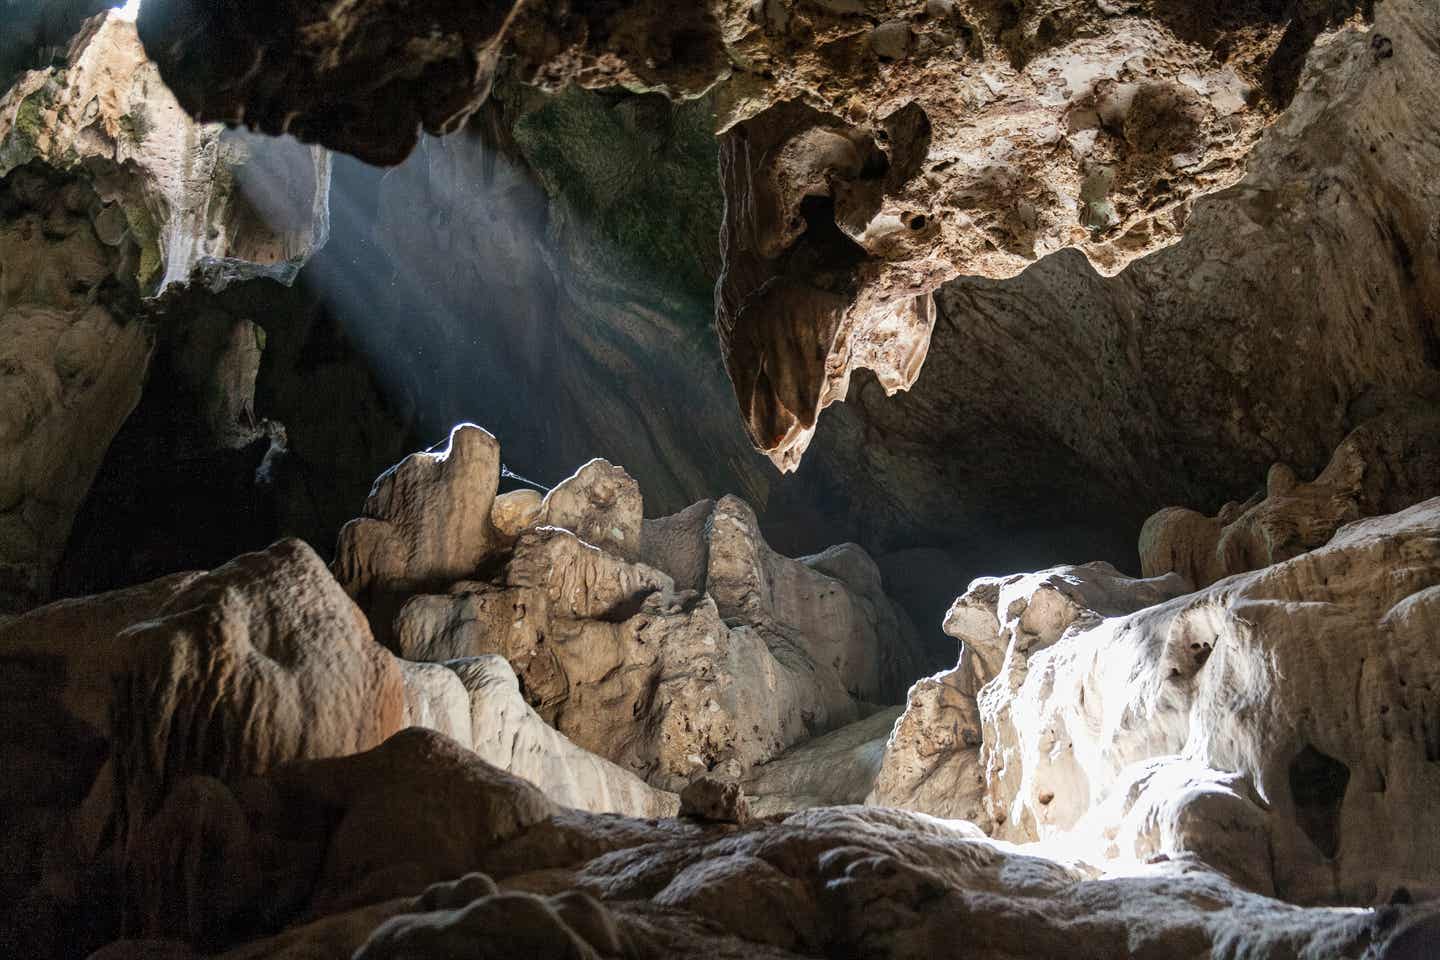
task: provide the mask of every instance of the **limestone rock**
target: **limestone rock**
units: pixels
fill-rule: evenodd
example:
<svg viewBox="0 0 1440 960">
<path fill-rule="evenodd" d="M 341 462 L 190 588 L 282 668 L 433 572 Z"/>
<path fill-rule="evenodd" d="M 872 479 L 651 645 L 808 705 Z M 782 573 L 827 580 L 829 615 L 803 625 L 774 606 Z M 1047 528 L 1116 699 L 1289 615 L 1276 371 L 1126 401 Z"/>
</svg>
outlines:
<svg viewBox="0 0 1440 960">
<path fill-rule="evenodd" d="M 530 579 L 519 585 L 460 582 L 449 595 L 419 595 L 408 601 L 395 621 L 398 647 L 403 656 L 441 661 L 487 654 L 503 655 L 521 680 L 527 701 L 545 721 L 582 748 L 614 762 L 663 789 L 679 790 L 696 774 L 732 758 L 745 769 L 815 731 L 849 721 L 856 709 L 832 669 L 772 651 L 754 629 L 727 627 L 709 598 L 680 603 L 667 595 L 668 576 L 609 556 L 556 528 L 542 528 L 522 537 L 511 566 Z"/>
<path fill-rule="evenodd" d="M 520 489 L 498 495 L 493 502 L 491 512 L 491 523 L 499 537 L 506 541 L 513 543 L 523 531 L 537 524 L 540 516 L 543 498 L 536 490 Z"/>
<path fill-rule="evenodd" d="M 968 824 L 896 810 L 853 806 L 818 809 L 744 827 L 630 819 L 557 809 L 529 786 L 489 766 L 433 731 L 407 730 L 366 754 L 288 765 L 216 799 L 245 813 L 233 826 L 256 849 L 302 830 L 317 841 L 309 852 L 294 843 L 272 846 L 279 857 L 261 864 L 261 883 L 295 873 L 317 856 L 280 933 L 257 929 L 258 939 L 218 954 L 233 960 L 270 956 L 439 957 L 456 951 L 515 960 L 536 955 L 662 957 L 700 954 L 719 958 L 882 955 L 904 957 L 943 955 L 959 943 L 981 960 L 1073 953 L 1079 928 L 1096 958 L 1135 956 L 1137 949 L 1168 956 L 1201 956 L 1220 950 L 1251 956 L 1362 956 L 1399 960 L 1424 942 L 1434 906 L 1388 906 L 1373 910 L 1299 908 L 1246 890 L 1201 864 L 1161 858 L 1113 876 L 988 839 Z M 140 943 L 114 946 L 105 956 L 145 956 Z M 180 895 L 185 888 L 159 886 L 155 895 Z M 183 956 L 171 941 L 161 956 Z M 221 909 L 218 899 L 191 903 Z M 182 932 L 172 916 L 168 936 Z"/>
<path fill-rule="evenodd" d="M 749 822 L 751 815 L 747 799 L 739 782 L 708 775 L 703 775 L 691 781 L 680 794 L 680 815 L 708 821 L 742 825 Z"/>
<path fill-rule="evenodd" d="M 477 941 L 486 943 L 479 956 L 519 956 L 553 957 L 559 960 L 595 960 L 598 956 L 619 954 L 620 944 L 611 927 L 612 938 L 593 947 L 581 933 L 567 924 L 563 913 L 555 903 L 529 893 L 506 892 L 479 898 L 455 910 L 395 916 L 380 926 L 355 955 L 356 960 L 399 960 L 403 958 L 453 955 L 475 951 Z M 605 916 L 605 908 L 591 900 L 598 915 Z"/>
<path fill-rule="evenodd" d="M 446 594 L 419 592 L 421 583 L 390 574 L 392 597 L 404 601 L 393 621 L 394 647 L 404 658 L 440 662 L 499 653 L 510 663 L 530 708 L 578 747 L 619 765 L 665 791 L 680 790 L 699 774 L 725 764 L 736 776 L 806 737 L 843 725 L 859 716 L 860 702 L 898 698 L 906 672 L 918 661 L 913 627 L 884 594 L 876 566 L 853 544 L 798 561 L 780 556 L 765 544 L 751 509 L 734 497 L 698 505 L 674 517 L 642 522 L 640 492 L 627 473 L 603 461 L 592 461 L 551 492 L 506 554 L 495 549 L 492 579 L 473 579 L 456 567 Z M 363 519 L 347 526 L 337 567 L 348 577 L 364 539 L 383 541 L 377 522 Z M 416 497 L 408 522 L 420 528 L 437 522 L 424 514 L 443 505 Z M 678 588 L 674 577 L 637 557 L 668 566 L 686 585 Z M 475 485 L 458 475 L 448 483 L 469 491 Z M 374 556 L 397 556 L 395 548 L 383 547 Z"/>
<path fill-rule="evenodd" d="M 714 500 L 704 500 L 691 505 L 679 513 L 659 518 L 646 518 L 642 523 L 640 561 L 670 575 L 677 589 L 704 592 L 708 574 L 710 521 L 716 506 Z"/>
<path fill-rule="evenodd" d="M 1328 465 L 1311 483 L 1301 482 L 1287 465 L 1278 463 L 1271 467 L 1263 500 L 1258 495 L 1244 505 L 1229 503 L 1212 519 L 1183 508 L 1167 508 L 1147 519 L 1140 541 L 1141 564 L 1147 576 L 1176 571 L 1198 586 L 1206 586 L 1232 574 L 1245 572 L 1294 557 L 1324 544 L 1345 523 L 1365 517 L 1391 513 L 1440 492 L 1440 416 L 1430 412 L 1381 418 L 1356 428 L 1336 449 Z"/>
<path fill-rule="evenodd" d="M 791 649 L 836 671 L 845 687 L 861 699 L 879 703 L 897 702 L 920 660 L 913 625 L 880 591 L 879 573 L 871 559 L 856 547 L 835 548 L 820 557 L 796 561 L 777 554 L 763 540 L 753 510 L 737 498 L 727 496 L 718 501 L 709 522 L 706 590 L 727 622 L 747 623 L 759 632 L 773 649 Z M 835 565 L 829 568 L 851 578 L 849 583 L 826 572 L 827 562 Z"/>
<path fill-rule="evenodd" d="M 1132 612 L 1186 592 L 1187 586 L 1177 574 L 1140 581 L 1122 575 L 1109 564 L 1099 562 L 1020 575 L 976 579 L 946 614 L 945 631 L 962 642 L 960 660 L 955 668 L 921 680 L 911 688 L 905 710 L 890 735 L 881 768 L 867 802 L 916 809 L 939 816 L 967 819 L 991 828 L 1005 823 L 1006 812 L 994 809 L 992 798 L 1014 790 L 1019 764 L 1009 763 L 1008 742 L 999 734 L 1016 708 L 1013 692 L 1026 676 L 1022 655 L 1011 655 L 1011 650 L 1040 651 L 1056 643 L 1072 626 L 1094 624 L 1109 616 Z"/>
<path fill-rule="evenodd" d="M 398 732 L 376 748 L 355 755 L 290 765 L 265 779 L 239 788 L 261 835 L 287 836 L 297 824 L 313 823 L 321 806 L 336 812 L 308 898 L 313 911 L 321 915 L 402 896 L 417 896 L 433 883 L 457 878 L 474 869 L 481 851 L 522 833 L 557 809 L 535 786 L 495 768 L 438 732 L 414 728 Z"/>
<path fill-rule="evenodd" d="M 673 816 L 679 804 L 674 794 L 655 789 L 629 771 L 579 747 L 545 723 L 523 699 L 515 673 L 503 657 L 489 655 L 448 662 L 445 667 L 460 679 L 469 699 L 472 728 L 461 742 L 470 742 L 475 752 L 488 763 L 533 783 L 552 801 L 566 806 L 598 812 L 615 812 L 637 817 Z"/>
<path fill-rule="evenodd" d="M 405 726 L 417 726 L 437 731 L 467 748 L 474 748 L 470 694 L 458 677 L 443 665 L 431 663 L 419 663 L 402 660 L 398 662 L 403 677 L 406 705 Z M 497 764 L 504 769 L 510 769 L 504 764 Z"/>
<path fill-rule="evenodd" d="M 103 822 L 94 830 L 88 820 L 72 826 L 92 792 L 108 798 L 106 762 L 110 752 L 111 664 L 115 634 L 130 624 L 151 617 L 198 575 L 178 574 L 159 581 L 92 597 L 58 602 L 0 623 L 0 763 L 5 771 L 0 791 L 0 895 L 15 908 L 0 915 L 0 941 L 21 953 L 45 954 L 46 937 L 81 941 L 108 911 L 98 908 L 83 918 L 42 907 L 31 912 L 44 879 L 60 873 L 72 847 L 78 856 L 93 859 L 105 841 Z"/>
<path fill-rule="evenodd" d="M 494 437 L 479 427 L 465 423 L 454 428 L 443 451 L 414 453 L 378 477 L 366 501 L 363 516 L 341 528 L 334 566 L 336 575 L 349 594 L 370 609 L 378 630 L 387 631 L 399 595 L 473 576 L 499 543 L 489 517 L 499 480 L 500 448 Z"/>
<path fill-rule="evenodd" d="M 882 381 L 857 373 L 844 403 L 828 408 L 797 480 L 818 492 L 845 491 L 822 516 L 836 539 L 855 539 L 877 555 L 916 543 L 941 544 L 967 564 L 956 584 L 1001 569 L 1037 569 L 1064 559 L 1107 559 L 1128 570 L 1136 565 L 1134 532 L 1156 509 L 1180 503 L 1212 516 L 1227 500 L 1245 501 L 1278 459 L 1307 481 L 1320 472 L 1345 436 L 1380 414 L 1440 401 L 1433 356 L 1440 289 L 1440 194 L 1424 170 L 1440 162 L 1428 105 L 1414 95 L 1440 68 L 1440 10 L 1422 0 L 1375 3 L 1373 23 L 1327 36 L 1309 52 L 1294 99 L 1249 155 L 1242 181 L 1192 204 L 1181 239 L 1107 278 L 1074 249 L 1047 256 L 1008 281 L 969 276 L 947 282 L 936 296 L 938 316 L 923 373 L 909 391 L 888 398 Z"/>
<path fill-rule="evenodd" d="M 918 680 L 909 692 L 907 704 L 892 729 L 884 730 L 883 757 L 865 802 L 883 806 L 905 807 L 942 817 L 985 822 L 982 804 L 986 786 L 979 756 L 981 718 L 975 698 L 976 688 L 958 668 Z"/>
<path fill-rule="evenodd" d="M 308 2 L 264 22 L 238 7 L 217 18 L 197 18 L 206 9 L 187 0 L 160 0 L 141 10 L 138 25 L 148 52 L 161 64 L 165 80 L 195 116 L 241 124 L 272 134 L 287 132 L 349 152 L 372 164 L 397 164 L 414 147 L 421 129 L 436 134 L 456 131 L 489 94 L 501 53 L 513 54 L 522 73 L 555 87 L 574 78 L 594 87 L 618 86 L 666 90 L 678 97 L 702 94 L 726 68 L 713 12 L 703 7 L 681 9 L 650 2 L 635 10 L 577 9 L 535 11 L 506 1 L 459 9 L 433 2 L 398 19 L 385 7 Z M 273 78 L 262 95 L 253 72 L 215 56 L 220 36 L 242 58 L 250 58 Z M 370 89 L 361 91 L 345 79 L 356 74 L 371 77 Z"/>
<path fill-rule="evenodd" d="M 25 609 L 52 597 L 52 574 L 107 447 L 139 399 L 155 337 L 140 300 L 204 265 L 207 283 L 217 288 L 238 277 L 259 274 L 287 282 L 327 236 L 329 157 L 322 149 L 269 142 L 198 125 L 183 112 L 146 59 L 132 23 L 104 13 L 89 20 L 73 41 L 63 65 L 27 71 L 0 98 L 0 260 L 7 266 L 0 288 L 0 410 L 0 608 Z"/>
<path fill-rule="evenodd" d="M 20 611 L 49 598 L 52 572 L 61 556 L 75 516 L 115 432 L 138 401 L 152 345 L 150 333 L 136 320 L 134 302 L 120 295 L 107 295 L 107 284 L 124 275 L 134 244 L 106 245 L 95 229 L 105 216 L 105 206 L 86 184 L 28 165 L 0 179 L 0 259 L 6 266 L 0 289 L 0 608 Z"/>
<path fill-rule="evenodd" d="M 622 469 L 598 458 L 589 462 L 546 494 L 540 508 L 539 523 L 570 530 L 582 540 L 627 560 L 637 559 L 639 554 L 643 504 L 638 484 Z"/>
<path fill-rule="evenodd" d="M 904 710 L 901 706 L 881 710 L 831 732 L 801 742 L 749 772 L 743 781 L 744 793 L 754 816 L 766 817 L 812 807 L 865 803 L 874 786 L 892 729 Z"/>
<path fill-rule="evenodd" d="M 664 91 L 677 99 L 716 88 L 727 212 L 716 323 L 750 438 L 783 469 L 792 469 L 810 440 L 820 408 L 844 397 L 852 370 L 872 368 L 889 393 L 912 385 L 924 360 L 934 319 L 930 295 L 956 274 L 1007 278 L 1055 249 L 1077 247 L 1109 274 L 1178 237 L 1193 199 L 1236 182 L 1259 132 L 1292 100 L 1305 56 L 1321 35 L 1350 21 L 1357 7 L 1349 2 L 1317 11 L 1174 11 L 1163 5 L 1112 11 L 1076 1 L 999 17 L 982 4 L 951 4 L 935 11 L 894 1 L 861 6 L 715 2 L 684 8 L 650 2 L 620 10 L 540 10 L 499 2 L 461 14 L 434 3 L 398 19 L 382 4 L 311 0 L 273 18 L 252 18 L 242 6 L 207 19 L 193 0 L 165 0 L 141 13 L 139 28 L 164 77 L 193 114 L 325 143 L 377 163 L 396 164 L 412 149 L 420 129 L 454 132 L 489 95 L 502 54 L 517 76 L 552 89 L 568 84 Z M 373 78 L 363 91 L 344 83 L 351 72 Z"/>
<path fill-rule="evenodd" d="M 129 628 L 116 637 L 111 721 L 122 819 L 133 831 L 186 775 L 203 774 L 224 780 L 260 773 L 288 761 L 353 753 L 376 745 L 404 725 L 406 706 L 404 676 L 392 657 L 372 639 L 364 618 L 310 547 L 298 541 L 281 541 L 265 552 L 246 555 L 189 583 L 150 619 Z"/>
<path fill-rule="evenodd" d="M 112 13 L 91 18 L 72 41 L 66 66 L 25 73 L 0 100 L 0 177 L 26 161 L 41 160 L 57 170 L 74 170 L 88 178 L 102 201 L 111 205 L 98 228 L 108 243 L 128 234 L 140 244 L 140 260 L 132 265 L 133 281 L 147 295 L 189 277 L 193 268 L 205 261 L 212 285 L 259 274 L 289 283 L 305 260 L 324 243 L 328 234 L 329 155 L 326 151 L 225 132 L 219 125 L 198 125 L 181 108 L 145 55 L 133 23 Z"/>
<path fill-rule="evenodd" d="M 1193 812 L 1175 802 L 1156 822 L 1183 822 L 1171 830 L 1187 849 L 1208 848 L 1215 862 L 1233 861 L 1268 831 L 1272 856 L 1265 872 L 1240 862 L 1234 869 L 1265 889 L 1272 869 L 1274 889 L 1286 899 L 1374 901 L 1399 885 L 1415 891 L 1436 888 L 1430 831 L 1414 829 L 1430 819 L 1433 742 L 1430 661 L 1421 651 L 1430 636 L 1440 574 L 1440 500 L 1431 499 L 1399 513 L 1347 524 L 1322 548 L 1131 614 L 1076 624 L 1051 645 L 1022 654 L 1023 634 L 1011 634 L 1002 674 L 979 692 L 988 808 L 1000 836 L 1025 839 L 1061 834 L 1113 793 L 1125 792 L 1144 810 L 1146 783 L 1167 783 L 1160 795 L 1181 789 L 1131 765 L 1171 756 L 1248 781 L 1225 789 L 1237 798 Z M 1207 805 L 1214 789 L 1189 791 Z"/>
</svg>

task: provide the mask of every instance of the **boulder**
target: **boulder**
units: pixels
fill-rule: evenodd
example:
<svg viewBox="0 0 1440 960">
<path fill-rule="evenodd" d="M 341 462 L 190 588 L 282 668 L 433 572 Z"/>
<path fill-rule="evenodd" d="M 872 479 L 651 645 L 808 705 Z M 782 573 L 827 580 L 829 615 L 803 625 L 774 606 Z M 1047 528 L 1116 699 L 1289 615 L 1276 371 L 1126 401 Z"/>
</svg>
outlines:
<svg viewBox="0 0 1440 960">
<path fill-rule="evenodd" d="M 345 525 L 340 532 L 334 562 L 335 574 L 347 592 L 368 610 L 378 635 L 388 640 L 391 618 L 405 594 L 471 577 L 500 545 L 491 522 L 491 511 L 499 481 L 500 446 L 491 434 L 469 423 L 454 427 L 443 450 L 414 453 L 378 477 L 367 498 L 362 517 Z"/>
<path fill-rule="evenodd" d="M 188 583 L 149 619 L 128 628 L 115 638 L 111 719 L 118 803 L 124 821 L 135 831 L 183 778 L 200 773 L 224 781 L 264 772 L 288 761 L 350 754 L 376 746 L 404 725 L 406 712 L 405 679 L 395 659 L 374 641 L 363 616 L 309 545 L 291 539 L 237 559 Z"/>
</svg>

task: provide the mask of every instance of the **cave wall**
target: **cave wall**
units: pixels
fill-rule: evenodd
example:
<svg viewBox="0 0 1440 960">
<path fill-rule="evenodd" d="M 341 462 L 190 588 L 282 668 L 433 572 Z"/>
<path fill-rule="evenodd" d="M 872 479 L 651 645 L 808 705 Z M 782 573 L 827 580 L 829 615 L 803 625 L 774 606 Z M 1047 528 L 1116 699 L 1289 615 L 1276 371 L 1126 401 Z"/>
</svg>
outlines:
<svg viewBox="0 0 1440 960">
<path fill-rule="evenodd" d="M 1416 4 L 1379 5 L 1373 30 L 1340 38 L 1313 54 L 1288 113 L 1262 138 L 1241 184 L 1194 204 L 1181 241 L 1107 279 L 1070 250 L 1043 259 L 1012 280 L 956 279 L 939 292 L 937 328 L 926 365 L 911 391 L 887 398 L 873 378 L 858 376 L 844 405 L 831 408 L 798 478 L 844 490 L 854 506 L 840 532 L 880 549 L 889 537 L 906 546 L 936 540 L 989 551 L 1015 545 L 1022 565 L 1101 556 L 1136 570 L 1133 533 L 1148 514 L 1167 504 L 1195 505 L 1209 512 L 1261 489 L 1269 464 L 1282 460 L 1308 478 L 1323 468 L 1333 447 L 1353 428 L 1388 409 L 1440 405 L 1440 191 L 1427 171 L 1440 162 L 1440 140 L 1419 92 L 1440 69 L 1440 22 Z"/>
</svg>

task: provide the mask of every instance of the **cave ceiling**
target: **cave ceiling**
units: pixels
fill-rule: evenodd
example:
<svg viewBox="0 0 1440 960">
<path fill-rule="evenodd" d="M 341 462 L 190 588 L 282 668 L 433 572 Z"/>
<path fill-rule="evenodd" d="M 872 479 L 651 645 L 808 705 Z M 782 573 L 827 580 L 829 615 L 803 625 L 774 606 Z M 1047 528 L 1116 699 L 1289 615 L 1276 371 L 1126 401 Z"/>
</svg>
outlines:
<svg viewBox="0 0 1440 960">
<path fill-rule="evenodd" d="M 913 386 L 926 358 L 936 317 L 934 291 L 957 275 L 1007 279 L 1048 254 L 1073 247 L 1106 276 L 1180 238 L 1195 199 L 1236 184 L 1260 135 L 1295 98 L 1309 51 L 1339 30 L 1364 29 L 1369 4 L 996 2 L 865 3 L 715 2 L 697 5 L 548 3 L 411 4 L 308 2 L 256 5 L 153 0 L 142 7 L 138 26 L 149 54 L 185 108 L 198 118 L 293 135 L 382 165 L 402 162 L 422 134 L 455 132 L 485 102 L 500 71 L 545 89 L 621 87 L 680 99 L 713 93 L 725 208 L 715 323 L 749 440 L 783 470 L 794 470 L 812 439 L 820 410 L 845 396 L 853 370 L 869 369 L 888 394 Z"/>
</svg>

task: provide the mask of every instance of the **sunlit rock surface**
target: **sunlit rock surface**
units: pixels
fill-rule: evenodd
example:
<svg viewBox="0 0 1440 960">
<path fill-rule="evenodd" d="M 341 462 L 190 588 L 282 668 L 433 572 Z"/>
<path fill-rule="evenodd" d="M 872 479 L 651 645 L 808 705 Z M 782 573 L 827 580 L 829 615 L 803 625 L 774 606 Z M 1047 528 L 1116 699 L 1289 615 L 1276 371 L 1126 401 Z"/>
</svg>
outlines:
<svg viewBox="0 0 1440 960">
<path fill-rule="evenodd" d="M 1160 580 L 1133 581 L 1092 565 L 977 583 L 953 607 L 946 627 L 964 641 L 958 669 L 918 683 L 893 732 L 872 800 L 976 821 L 998 838 L 1072 843 L 1098 859 L 1198 858 L 1252 889 L 1306 902 L 1376 902 L 1400 887 L 1424 897 L 1440 883 L 1431 864 L 1437 678 L 1430 676 L 1434 597 L 1440 579 L 1440 500 L 1431 499 L 1399 513 L 1347 524 L 1325 546 L 1192 594 L 1174 573 Z"/>
<path fill-rule="evenodd" d="M 141 248 L 134 279 L 143 292 L 152 294 L 167 283 L 187 279 L 195 266 L 209 260 L 213 283 L 226 275 L 267 274 L 288 282 L 308 256 L 325 242 L 328 231 L 329 156 L 324 150 L 228 133 L 218 126 L 197 124 L 180 108 L 139 43 L 134 23 L 108 13 L 89 20 L 71 42 L 66 66 L 32 71 L 21 76 L 0 101 L 0 177 L 21 164 L 37 159 L 59 170 L 78 170 L 113 209 L 110 232 L 131 234 Z"/>
<path fill-rule="evenodd" d="M 4 267 L 0 291 L 0 329 L 4 330 L 0 401 L 6 423 L 0 438 L 0 607 L 23 609 L 47 598 L 73 522 L 114 434 L 138 403 L 157 334 L 140 299 L 202 267 L 207 282 L 217 287 L 240 276 L 265 275 L 287 282 L 328 233 L 329 154 L 318 148 L 274 142 L 198 125 L 180 109 L 144 55 L 133 25 L 110 14 L 89 19 L 71 42 L 64 64 L 24 72 L 0 99 L 0 235 Z M 250 384 L 237 383 L 227 391 L 238 409 L 252 393 L 256 352 L 251 341 Z M 229 410 L 231 435 L 244 431 L 242 410 Z M 233 365 L 243 380 L 247 360 L 241 343 Z M 192 356 L 203 365 L 205 349 L 197 346 Z"/>
<path fill-rule="evenodd" d="M 752 511 L 735 497 L 704 503 L 673 517 L 644 521 L 640 489 L 622 468 L 593 460 L 546 494 L 528 515 L 529 525 L 498 539 L 493 524 L 500 445 L 480 427 L 457 426 L 444 450 L 413 455 L 378 480 L 363 518 L 343 529 L 334 568 L 397 652 L 408 659 L 440 662 L 499 653 L 513 666 L 526 699 L 538 715 L 571 741 L 668 791 L 679 791 L 697 775 L 719 767 L 736 777 L 806 737 L 846 724 L 874 703 L 896 702 L 922 661 L 913 626 L 885 595 L 874 563 L 854 544 L 799 561 L 781 556 L 764 544 Z"/>
</svg>

